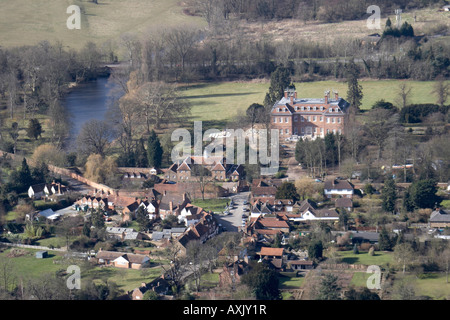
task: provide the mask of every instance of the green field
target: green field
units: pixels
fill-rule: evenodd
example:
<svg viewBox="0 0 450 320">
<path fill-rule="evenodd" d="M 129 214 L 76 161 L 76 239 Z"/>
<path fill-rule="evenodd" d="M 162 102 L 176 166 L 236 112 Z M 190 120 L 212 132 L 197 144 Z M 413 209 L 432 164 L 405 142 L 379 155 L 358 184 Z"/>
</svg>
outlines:
<svg viewBox="0 0 450 320">
<path fill-rule="evenodd" d="M 6 257 L 11 249 L 6 249 L 0 253 L 0 260 L 7 259 L 12 262 L 12 271 L 17 278 L 22 280 L 37 278 L 44 275 L 52 275 L 61 270 L 66 270 L 69 265 L 77 262 L 62 262 L 62 253 L 54 251 L 49 251 L 49 257 L 42 259 L 35 259 L 35 252 L 38 250 L 26 249 L 21 249 L 28 253 L 22 256 L 12 258 Z M 105 280 L 116 283 L 121 290 L 128 291 L 140 286 L 142 282 L 150 282 L 161 275 L 162 269 L 158 266 L 150 268 L 143 275 L 142 270 L 124 269 L 111 267 L 107 268 L 94 267 L 94 268 L 85 269 L 84 262 L 78 262 L 82 273 L 81 286 L 89 281 L 100 282 Z"/>
<path fill-rule="evenodd" d="M 234 118 L 244 114 L 246 109 L 253 103 L 263 103 L 265 95 L 268 90 L 270 84 L 268 81 L 248 82 L 224 82 L 204 83 L 187 86 L 181 88 L 181 96 L 185 97 L 190 103 L 192 107 L 190 121 L 204 121 L 208 127 L 214 127 L 218 129 L 222 127 L 229 121 L 233 121 Z M 370 109 L 375 102 L 381 99 L 396 104 L 399 84 L 405 82 L 411 86 L 410 103 L 435 103 L 436 98 L 432 93 L 434 81 L 384 80 L 360 80 L 364 95 L 361 109 Z M 295 83 L 296 88 L 298 93 L 298 97 L 307 98 L 321 98 L 326 90 L 337 90 L 342 98 L 346 98 L 347 94 L 347 83 L 328 80 L 322 81 L 299 83 Z"/>
<path fill-rule="evenodd" d="M 374 255 L 372 256 L 365 252 L 360 252 L 359 254 L 355 254 L 351 251 L 339 251 L 338 254 L 341 259 L 342 263 L 355 264 L 361 264 L 369 266 L 370 265 L 376 265 L 381 267 L 385 266 L 392 261 L 392 252 L 387 252 L 375 251 Z"/>
<path fill-rule="evenodd" d="M 1 1 L 0 20 L 0 45 L 6 47 L 37 44 L 41 41 L 47 40 L 51 42 L 60 41 L 66 46 L 72 48 L 81 48 L 88 40 L 101 44 L 108 40 L 119 40 L 120 36 L 127 33 L 134 33 L 141 34 L 149 29 L 161 30 L 161 29 L 186 23 L 203 24 L 202 19 L 198 17 L 193 17 L 183 14 L 183 8 L 178 0 L 99 0 L 97 5 L 90 1 L 70 0 L 17 0 L 13 1 Z M 65 13 L 70 5 L 78 5 L 81 10 L 81 30 L 68 30 L 66 23 L 71 14 Z"/>
<path fill-rule="evenodd" d="M 225 209 L 225 207 L 229 201 L 229 199 L 207 199 L 203 200 L 199 199 L 196 199 L 192 201 L 193 206 L 194 205 L 200 207 L 207 211 L 219 212 L 223 212 Z"/>
</svg>

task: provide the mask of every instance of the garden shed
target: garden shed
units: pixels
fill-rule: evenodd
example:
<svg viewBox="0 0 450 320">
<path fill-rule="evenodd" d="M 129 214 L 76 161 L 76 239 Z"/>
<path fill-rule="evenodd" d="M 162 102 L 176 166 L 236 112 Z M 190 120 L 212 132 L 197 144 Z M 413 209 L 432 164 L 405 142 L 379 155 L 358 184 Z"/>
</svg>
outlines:
<svg viewBox="0 0 450 320">
<path fill-rule="evenodd" d="M 35 258 L 42 259 L 48 257 L 48 252 L 46 251 L 37 251 L 35 256 L 37 257 Z"/>
</svg>

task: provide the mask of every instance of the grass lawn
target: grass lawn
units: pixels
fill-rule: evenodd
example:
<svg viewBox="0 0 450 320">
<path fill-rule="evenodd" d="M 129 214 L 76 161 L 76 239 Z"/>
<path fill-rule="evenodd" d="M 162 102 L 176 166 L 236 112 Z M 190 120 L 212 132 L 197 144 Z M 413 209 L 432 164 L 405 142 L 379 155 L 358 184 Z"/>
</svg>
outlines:
<svg viewBox="0 0 450 320">
<path fill-rule="evenodd" d="M 21 249 L 28 253 L 22 256 L 16 257 L 11 258 L 7 256 L 11 249 L 9 248 L 0 253 L 0 260 L 7 259 L 13 264 L 13 270 L 16 277 L 21 278 L 32 278 L 41 276 L 45 274 L 54 274 L 56 271 L 67 268 L 67 266 L 63 264 L 54 264 L 53 261 L 62 259 L 61 258 L 62 253 L 54 251 L 49 251 L 49 256 L 43 259 L 39 259 L 35 258 L 35 252 L 39 250 L 26 249 L 20 248 Z"/>
<path fill-rule="evenodd" d="M 162 272 L 161 267 L 154 267 L 146 269 L 137 270 L 133 269 L 124 269 L 112 267 L 96 267 L 84 273 L 82 271 L 81 285 L 83 285 L 83 277 L 87 281 L 93 281 L 97 283 L 107 281 L 116 283 L 120 289 L 126 291 L 130 291 L 140 286 L 143 282 L 148 283 L 161 276 Z"/>
<path fill-rule="evenodd" d="M 415 295 L 418 296 L 422 295 L 431 297 L 436 300 L 449 299 L 450 297 L 450 282 L 446 284 L 446 278 L 445 273 L 428 273 L 420 276 L 419 278 L 414 275 L 405 275 L 405 279 L 408 283 L 412 284 L 415 291 Z M 402 280 L 400 275 L 396 280 Z M 395 287 L 395 280 L 394 285 Z"/>
<path fill-rule="evenodd" d="M 200 207 L 207 211 L 219 212 L 223 212 L 225 209 L 225 207 L 229 201 L 229 199 L 206 199 L 204 200 L 200 199 L 196 199 L 192 201 L 192 204 Z"/>
<path fill-rule="evenodd" d="M 296 277 L 280 276 L 279 279 L 279 288 L 282 289 L 297 289 L 301 287 L 303 285 L 305 277 Z"/>
<path fill-rule="evenodd" d="M 369 253 L 361 252 L 358 254 L 354 254 L 352 250 L 348 251 L 338 251 L 339 256 L 342 260 L 342 262 L 352 264 L 375 265 L 382 267 L 387 265 L 387 263 L 391 263 L 392 259 L 392 252 L 385 252 L 375 251 L 374 255 L 370 257 Z"/>
</svg>

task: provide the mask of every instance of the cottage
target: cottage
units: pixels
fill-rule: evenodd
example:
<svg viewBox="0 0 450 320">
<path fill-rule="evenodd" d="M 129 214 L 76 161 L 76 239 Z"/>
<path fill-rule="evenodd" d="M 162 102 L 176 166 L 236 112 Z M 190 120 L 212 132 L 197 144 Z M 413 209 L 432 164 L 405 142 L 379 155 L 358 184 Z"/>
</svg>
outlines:
<svg viewBox="0 0 450 320">
<path fill-rule="evenodd" d="M 140 269 L 150 264 L 150 260 L 149 256 L 136 254 L 119 252 L 109 251 L 99 251 L 96 256 L 99 264 L 103 264 L 107 266 L 112 266 L 120 268 Z"/>
<path fill-rule="evenodd" d="M 144 296 L 147 291 L 152 291 L 156 293 L 160 296 L 164 296 L 168 294 L 170 292 L 171 286 L 169 282 L 162 276 L 147 284 L 146 283 L 142 283 L 140 287 L 133 290 L 131 294 L 132 298 L 132 300 L 143 300 Z"/>
<path fill-rule="evenodd" d="M 348 211 L 348 212 L 352 211 L 353 207 L 353 202 L 351 198 L 344 197 L 342 198 L 337 198 L 335 202 L 335 207 L 338 208 L 342 208 Z"/>
<path fill-rule="evenodd" d="M 352 199 L 354 192 L 354 187 L 349 181 L 345 180 L 331 179 L 333 180 L 327 180 L 324 185 L 324 193 L 327 198 L 337 198 L 339 197 L 348 198 Z"/>
<path fill-rule="evenodd" d="M 439 208 L 437 209 L 431 213 L 429 220 L 429 226 L 432 228 L 445 228 L 450 227 L 450 210 L 444 210 Z"/>
<path fill-rule="evenodd" d="M 302 270 L 309 270 L 314 268 L 314 265 L 312 261 L 304 260 L 289 260 L 287 263 L 288 268 L 295 271 Z"/>
<path fill-rule="evenodd" d="M 28 194 L 29 198 L 38 199 L 39 199 L 45 196 L 49 196 L 51 193 L 51 188 L 45 183 L 40 183 L 42 184 L 37 184 L 29 187 L 28 192 Z"/>
</svg>

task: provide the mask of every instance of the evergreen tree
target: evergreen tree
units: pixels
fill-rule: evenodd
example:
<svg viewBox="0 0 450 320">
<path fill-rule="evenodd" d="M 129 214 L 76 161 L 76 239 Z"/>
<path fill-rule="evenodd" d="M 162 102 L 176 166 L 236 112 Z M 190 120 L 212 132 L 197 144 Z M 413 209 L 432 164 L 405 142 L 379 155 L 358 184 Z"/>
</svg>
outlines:
<svg viewBox="0 0 450 320">
<path fill-rule="evenodd" d="M 277 189 L 276 196 L 277 199 L 291 199 L 295 201 L 299 200 L 299 196 L 297 192 L 297 190 L 295 186 L 292 182 L 283 182 L 279 188 Z"/>
<path fill-rule="evenodd" d="M 17 186 L 18 191 L 23 191 L 27 189 L 33 182 L 33 180 L 30 169 L 25 158 L 23 158 L 21 166 L 18 172 L 17 173 L 17 180 L 14 182 L 18 185 Z"/>
<path fill-rule="evenodd" d="M 308 248 L 308 257 L 313 260 L 317 260 L 322 258 L 323 254 L 323 246 L 322 241 L 318 240 L 312 242 L 311 243 Z"/>
<path fill-rule="evenodd" d="M 161 146 L 160 141 L 156 134 L 154 130 L 152 130 L 148 139 L 147 144 L 147 150 L 148 166 L 151 167 L 159 168 L 161 166 L 162 160 L 163 150 Z"/>
<path fill-rule="evenodd" d="M 395 211 L 395 207 L 397 196 L 397 194 L 395 182 L 391 175 L 390 175 L 386 181 L 385 181 L 381 196 L 382 200 L 382 208 L 384 211 L 393 213 Z"/>
<path fill-rule="evenodd" d="M 280 65 L 271 75 L 271 81 L 268 93 L 266 95 L 264 102 L 265 108 L 271 108 L 275 102 L 279 100 L 283 97 L 285 89 L 289 87 L 292 88 L 296 88 L 291 82 L 291 78 L 290 73 L 288 69 Z"/>
<path fill-rule="evenodd" d="M 359 112 L 362 101 L 363 96 L 362 87 L 358 81 L 359 74 L 359 70 L 357 66 L 353 60 L 346 66 L 347 81 L 348 87 L 347 95 L 347 99 L 350 104 L 351 109 L 353 114 Z"/>
<path fill-rule="evenodd" d="M 43 131 L 42 132 L 42 127 L 38 120 L 33 118 L 34 119 L 30 119 L 29 124 L 26 131 L 27 131 L 27 135 L 29 138 L 33 138 L 36 140 L 40 137 Z"/>
<path fill-rule="evenodd" d="M 336 275 L 332 274 L 326 274 L 322 280 L 320 284 L 318 296 L 315 298 L 318 300 L 340 300 L 340 293 L 342 289 L 339 285 L 338 282 L 338 278 Z"/>
<path fill-rule="evenodd" d="M 410 209 L 409 212 L 416 208 L 435 208 L 436 203 L 440 202 L 439 198 L 436 194 L 437 190 L 437 185 L 435 181 L 431 179 L 422 179 L 424 180 L 419 180 L 411 184 L 408 189 L 407 193 L 405 196 L 405 201 L 406 202 L 405 208 Z"/>
<path fill-rule="evenodd" d="M 148 161 L 147 152 L 145 149 L 144 143 L 144 139 L 142 137 L 137 143 L 135 153 L 135 158 L 136 166 L 141 168 L 145 168 L 148 167 Z"/>
<path fill-rule="evenodd" d="M 386 228 L 384 227 L 383 227 L 380 233 L 379 238 L 378 245 L 379 243 L 379 250 L 382 251 L 388 251 L 392 250 L 392 242 L 388 232 Z"/>
</svg>

